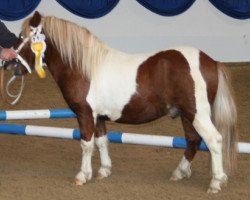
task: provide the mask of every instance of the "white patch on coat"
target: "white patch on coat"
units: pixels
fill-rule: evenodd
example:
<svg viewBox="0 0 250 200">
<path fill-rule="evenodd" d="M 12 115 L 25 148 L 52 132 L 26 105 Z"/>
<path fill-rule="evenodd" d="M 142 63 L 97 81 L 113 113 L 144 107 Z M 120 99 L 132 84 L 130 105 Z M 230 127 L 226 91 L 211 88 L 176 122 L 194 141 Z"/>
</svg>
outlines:
<svg viewBox="0 0 250 200">
<path fill-rule="evenodd" d="M 189 64 L 190 68 L 190 72 L 193 80 L 194 80 L 194 88 L 196 103 L 197 112 L 204 111 L 206 111 L 206 115 L 208 112 L 210 117 L 211 114 L 211 111 L 207 96 L 207 87 L 205 81 L 202 76 L 200 69 L 200 64 L 199 60 L 200 56 L 200 52 L 198 49 L 191 47 L 181 47 L 177 48 L 174 48 L 178 51 L 184 56 Z M 200 113 L 198 114 L 203 114 L 201 113 Z"/>
<path fill-rule="evenodd" d="M 113 51 L 108 54 L 104 62 L 100 66 L 96 68 L 95 74 L 91 80 L 89 92 L 87 96 L 87 101 L 90 105 L 93 111 L 93 116 L 101 115 L 105 115 L 109 117 L 113 121 L 120 119 L 122 111 L 124 107 L 131 99 L 132 95 L 136 93 L 137 85 L 136 81 L 137 73 L 139 66 L 150 56 L 145 54 L 139 54 L 131 55 L 123 53 L 117 51 Z"/>
</svg>

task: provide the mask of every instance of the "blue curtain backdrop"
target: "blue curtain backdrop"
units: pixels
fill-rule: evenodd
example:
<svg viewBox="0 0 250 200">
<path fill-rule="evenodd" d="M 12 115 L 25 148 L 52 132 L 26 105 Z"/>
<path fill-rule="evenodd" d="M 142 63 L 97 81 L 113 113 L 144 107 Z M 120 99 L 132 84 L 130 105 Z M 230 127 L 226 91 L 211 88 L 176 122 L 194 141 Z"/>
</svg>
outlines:
<svg viewBox="0 0 250 200">
<path fill-rule="evenodd" d="M 35 10 L 36 6 L 37 7 L 41 0 L 0 0 L 0 19 L 6 20 L 8 21 L 12 21 L 21 19 L 25 17 Z"/>
<path fill-rule="evenodd" d="M 241 19 L 245 19 L 250 18 L 250 0 L 209 0 L 214 6 L 225 14 L 234 18 Z"/>
<path fill-rule="evenodd" d="M 79 16 L 87 18 L 98 18 L 103 16 L 110 12 L 114 7 L 118 4 L 119 0 L 56 0 L 59 4 L 69 11 Z M 18 20 L 24 18 L 32 12 L 34 11 L 41 1 L 42 0 L 0 0 L 0 19 L 10 21 Z M 143 6 L 149 10 L 160 15 L 165 16 L 174 16 L 180 14 L 184 12 L 192 6 L 195 0 L 136 0 L 139 4 Z M 246 19 L 250 18 L 250 0 L 209 0 L 215 7 L 225 14 L 234 18 L 239 19 Z M 53 15 L 53 13 L 50 14 Z"/>
<path fill-rule="evenodd" d="M 167 16 L 172 16 L 177 15 L 187 10 L 195 1 L 196 0 L 137 0 L 137 2 L 138 2 L 146 8 L 155 13 L 160 15 Z"/>
<path fill-rule="evenodd" d="M 103 16 L 110 12 L 114 7 L 118 4 L 119 0 L 58 0 L 56 1 L 64 7 L 64 8 L 73 13 L 79 16 L 87 18 L 98 18 Z"/>
</svg>

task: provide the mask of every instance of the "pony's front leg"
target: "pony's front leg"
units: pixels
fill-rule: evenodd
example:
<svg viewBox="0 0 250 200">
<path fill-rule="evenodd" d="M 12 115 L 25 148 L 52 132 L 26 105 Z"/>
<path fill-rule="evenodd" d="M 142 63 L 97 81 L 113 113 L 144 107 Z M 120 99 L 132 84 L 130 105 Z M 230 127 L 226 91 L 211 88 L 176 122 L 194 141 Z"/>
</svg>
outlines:
<svg viewBox="0 0 250 200">
<path fill-rule="evenodd" d="M 80 170 L 76 176 L 76 180 L 75 181 L 76 185 L 82 185 L 92 178 L 92 169 L 91 160 L 93 152 L 94 146 L 94 137 L 93 135 L 90 141 L 86 141 L 82 139 L 81 139 L 82 157 L 81 167 Z"/>
<path fill-rule="evenodd" d="M 92 168 L 91 161 L 94 148 L 94 121 L 92 116 L 82 116 L 77 114 L 77 117 L 79 124 L 81 135 L 81 142 L 80 140 L 82 151 L 82 159 L 81 166 L 80 170 L 76 176 L 75 180 L 75 184 L 78 185 L 82 185 L 92 178 Z"/>
<path fill-rule="evenodd" d="M 96 132 L 95 143 L 98 148 L 100 154 L 101 166 L 98 172 L 97 180 L 98 179 L 102 179 L 109 176 L 111 173 L 111 160 L 109 156 L 108 147 L 108 139 L 106 135 L 106 130 L 105 121 L 100 119 L 101 118 L 97 118 L 96 125 Z"/>
</svg>

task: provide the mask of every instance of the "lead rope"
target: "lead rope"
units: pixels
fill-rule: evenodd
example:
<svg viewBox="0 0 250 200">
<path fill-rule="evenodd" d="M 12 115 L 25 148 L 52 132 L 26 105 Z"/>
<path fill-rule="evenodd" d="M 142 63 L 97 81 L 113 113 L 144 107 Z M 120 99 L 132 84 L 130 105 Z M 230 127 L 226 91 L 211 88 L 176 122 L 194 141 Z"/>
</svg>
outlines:
<svg viewBox="0 0 250 200">
<path fill-rule="evenodd" d="M 13 75 L 9 80 L 6 85 L 5 90 L 4 92 L 4 70 L 2 66 L 1 72 L 2 70 L 1 77 L 1 93 L 4 100 L 8 103 L 12 105 L 15 105 L 19 100 L 22 94 L 24 87 L 24 77 L 22 74 L 21 79 L 21 83 L 20 88 L 18 93 L 16 94 L 11 93 L 9 87 L 10 89 L 11 84 L 17 79 L 17 76 Z M 17 55 L 17 59 L 19 59 L 24 66 L 25 66 L 29 73 L 31 73 L 31 71 L 26 61 L 19 55 Z M 14 98 L 16 98 L 12 101 L 9 101 L 6 96 L 7 96 L 13 99 Z M 5 91 L 6 93 L 8 95 L 5 95 Z"/>
<path fill-rule="evenodd" d="M 0 72 L 0 91 L 2 99 L 8 103 L 12 105 L 15 105 L 19 100 L 22 94 L 24 87 L 24 76 L 21 77 L 21 83 L 19 91 L 17 94 L 12 94 L 9 89 L 11 84 L 15 81 L 17 77 L 14 74 L 7 83 L 5 89 L 4 86 L 4 71 L 3 67 L 1 67 Z M 8 100 L 8 97 L 12 98 L 16 98 L 12 101 Z"/>
<path fill-rule="evenodd" d="M 7 82 L 6 88 L 6 92 L 9 97 L 14 98 L 15 98 L 12 102 L 8 102 L 12 105 L 15 105 L 19 100 L 22 94 L 24 87 L 24 76 L 21 76 L 21 83 L 19 91 L 17 94 L 11 94 L 9 90 L 10 85 L 15 81 L 17 77 L 14 74 L 11 79 Z"/>
</svg>

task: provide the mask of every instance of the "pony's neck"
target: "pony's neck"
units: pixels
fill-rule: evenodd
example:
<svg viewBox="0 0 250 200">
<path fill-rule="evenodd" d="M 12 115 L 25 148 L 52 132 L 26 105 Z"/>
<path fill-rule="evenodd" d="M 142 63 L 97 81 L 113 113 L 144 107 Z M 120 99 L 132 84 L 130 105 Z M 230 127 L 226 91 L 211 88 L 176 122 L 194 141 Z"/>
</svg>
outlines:
<svg viewBox="0 0 250 200">
<path fill-rule="evenodd" d="M 43 25 L 45 33 L 51 41 L 53 45 L 58 51 L 64 63 L 67 63 L 70 67 L 77 66 L 78 70 L 81 71 L 86 78 L 91 79 L 94 72 L 103 61 L 109 52 L 114 50 L 110 48 L 102 42 L 85 28 L 79 26 L 71 22 L 61 19 L 54 17 L 45 17 L 43 21 Z"/>
</svg>

